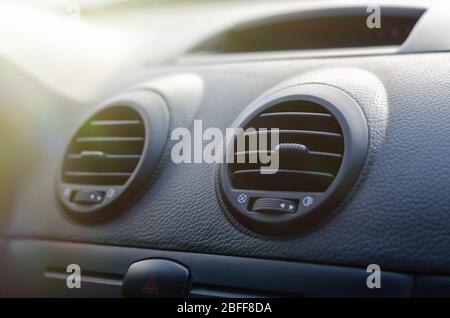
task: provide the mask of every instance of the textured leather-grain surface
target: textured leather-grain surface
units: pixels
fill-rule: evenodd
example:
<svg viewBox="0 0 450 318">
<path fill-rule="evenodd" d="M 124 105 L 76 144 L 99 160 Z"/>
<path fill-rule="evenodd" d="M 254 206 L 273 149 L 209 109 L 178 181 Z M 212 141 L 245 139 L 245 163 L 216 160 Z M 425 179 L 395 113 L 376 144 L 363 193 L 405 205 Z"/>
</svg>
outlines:
<svg viewBox="0 0 450 318">
<path fill-rule="evenodd" d="M 230 222 L 219 204 L 215 189 L 215 170 L 213 164 L 175 164 L 170 161 L 170 140 L 148 191 L 128 211 L 104 224 L 86 225 L 70 220 L 57 206 L 54 194 L 54 176 L 69 135 L 68 129 L 60 130 L 61 140 L 52 140 L 42 135 L 40 141 L 42 148 L 52 152 L 24 181 L 5 231 L 7 236 L 40 238 L 220 254 L 296 260 L 319 263 L 328 263 L 361 266 L 376 263 L 387 269 L 420 272 L 450 272 L 450 54 L 436 54 L 307 60 L 276 61 L 196 66 L 171 67 L 167 72 L 159 69 L 157 78 L 150 73 L 142 78 L 152 78 L 146 85 L 160 92 L 169 103 L 172 128 L 180 126 L 191 127 L 194 118 L 202 119 L 204 127 L 227 128 L 247 105 L 267 90 L 295 76 L 295 83 L 319 82 L 337 87 L 347 92 L 359 103 L 367 118 L 370 136 L 369 154 L 360 178 L 347 199 L 327 222 L 313 231 L 300 237 L 282 240 L 262 238 L 240 230 Z M 66 105 L 67 111 L 59 111 L 58 116 L 72 128 L 82 122 L 86 112 L 75 113 L 74 106 Z"/>
</svg>

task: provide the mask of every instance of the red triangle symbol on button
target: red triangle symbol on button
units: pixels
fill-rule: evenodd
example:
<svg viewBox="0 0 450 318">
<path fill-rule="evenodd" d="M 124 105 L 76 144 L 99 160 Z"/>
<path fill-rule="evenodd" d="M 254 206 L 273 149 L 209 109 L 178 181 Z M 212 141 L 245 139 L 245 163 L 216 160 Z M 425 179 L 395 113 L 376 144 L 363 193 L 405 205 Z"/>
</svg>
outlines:
<svg viewBox="0 0 450 318">
<path fill-rule="evenodd" d="M 148 293 L 158 294 L 158 290 L 157 281 L 155 275 L 150 275 L 147 279 L 143 286 L 142 291 Z"/>
</svg>

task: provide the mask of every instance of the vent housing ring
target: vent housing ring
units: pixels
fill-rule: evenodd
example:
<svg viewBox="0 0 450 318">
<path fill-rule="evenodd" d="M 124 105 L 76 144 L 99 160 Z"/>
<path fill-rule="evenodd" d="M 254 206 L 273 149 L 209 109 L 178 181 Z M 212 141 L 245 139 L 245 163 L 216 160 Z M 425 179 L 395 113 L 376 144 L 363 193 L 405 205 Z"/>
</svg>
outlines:
<svg viewBox="0 0 450 318">
<path fill-rule="evenodd" d="M 322 84 L 303 84 L 283 88 L 260 98 L 253 103 L 238 117 L 232 127 L 242 127 L 246 133 L 245 151 L 236 152 L 237 137 L 229 142 L 226 153 L 228 157 L 234 156 L 234 162 L 222 164 L 220 170 L 220 189 L 231 215 L 242 225 L 259 234 L 271 236 L 291 236 L 306 231 L 326 218 L 344 198 L 355 182 L 364 163 L 368 147 L 368 128 L 363 112 L 357 103 L 346 93 L 336 88 Z M 256 134 L 259 140 L 262 134 L 267 134 L 272 128 L 278 128 L 279 144 L 268 150 L 272 153 L 278 150 L 279 164 L 277 172 L 272 174 L 261 174 L 260 167 L 269 165 L 258 161 L 250 163 L 250 153 L 255 151 L 249 148 L 249 135 Z M 237 156 L 244 153 L 245 163 L 237 163 Z M 247 128 L 252 128 L 257 131 L 248 133 Z M 272 145 L 268 135 L 268 146 Z M 259 154 L 262 149 L 256 149 Z"/>
<path fill-rule="evenodd" d="M 168 135 L 169 123 L 169 114 L 165 103 L 160 96 L 152 92 L 143 90 L 128 93 L 112 99 L 97 109 L 80 127 L 72 137 L 66 150 L 63 161 L 58 173 L 57 184 L 58 199 L 67 212 L 74 218 L 84 221 L 101 221 L 108 217 L 114 212 L 123 211 L 141 193 L 162 153 Z"/>
</svg>

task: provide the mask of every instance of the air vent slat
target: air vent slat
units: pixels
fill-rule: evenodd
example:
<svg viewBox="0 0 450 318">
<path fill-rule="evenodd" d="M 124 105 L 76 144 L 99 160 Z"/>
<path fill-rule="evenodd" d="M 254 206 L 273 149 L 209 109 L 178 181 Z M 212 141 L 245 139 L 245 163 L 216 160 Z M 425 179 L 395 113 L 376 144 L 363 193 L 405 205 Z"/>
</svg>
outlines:
<svg viewBox="0 0 450 318">
<path fill-rule="evenodd" d="M 339 133 L 335 133 L 319 131 L 305 130 L 293 130 L 279 129 L 279 134 L 282 135 L 286 135 L 290 134 L 295 135 L 311 135 L 327 137 L 340 138 L 343 136 Z M 270 130 L 258 130 L 260 131 L 252 132 L 247 132 L 243 135 L 248 136 L 256 134 L 265 134 L 269 133 L 270 135 Z M 272 128 L 276 128 L 278 127 L 274 127 Z"/>
<path fill-rule="evenodd" d="M 314 131 L 318 131 L 324 133 L 336 133 L 341 129 L 333 117 L 325 116 L 321 116 L 327 114 L 316 114 L 319 116 L 298 116 L 297 114 L 291 115 L 288 113 L 277 113 L 266 117 L 260 117 L 252 122 L 252 127 L 257 128 L 281 128 L 276 125 L 279 122 L 283 122 L 282 128 L 285 130 L 295 130 Z"/>
<path fill-rule="evenodd" d="M 284 117 L 288 116 L 291 118 L 296 118 L 294 117 L 301 118 L 309 118 L 307 117 L 313 118 L 315 117 L 332 119 L 333 118 L 331 114 L 325 113 L 302 112 L 275 112 L 273 113 L 264 113 L 260 115 L 260 118 L 265 118 L 269 117 L 270 118 L 284 116 Z"/>
<path fill-rule="evenodd" d="M 341 159 L 342 158 L 342 154 L 336 153 L 320 152 L 316 151 L 309 151 L 307 154 L 308 157 L 316 157 L 313 159 L 317 161 L 318 157 L 326 157 L 330 158 Z M 274 150 L 270 151 L 254 150 L 250 151 L 243 151 L 235 152 L 235 155 L 245 155 L 247 156 L 251 154 L 274 154 L 275 152 Z M 281 155 L 283 153 L 288 153 L 285 151 L 278 151 L 280 152 L 280 158 L 281 157 L 285 157 L 287 156 Z"/>
<path fill-rule="evenodd" d="M 305 145 L 312 151 L 335 153 L 342 153 L 344 145 L 343 139 L 341 133 L 334 133 L 318 131 L 302 130 L 290 130 L 280 129 L 278 135 L 280 143 L 300 143 Z M 247 137 L 256 135 L 269 134 L 270 137 L 270 131 L 259 130 L 255 132 L 244 133 Z"/>
<path fill-rule="evenodd" d="M 292 170 L 307 170 L 326 173 L 337 174 L 339 168 L 342 161 L 342 155 L 333 153 L 311 152 L 311 151 L 306 154 L 296 155 L 290 155 L 286 152 L 281 151 L 279 155 L 280 162 L 279 163 L 282 168 Z M 249 154 L 259 154 L 261 151 L 247 151 L 236 153 L 237 154 L 246 155 L 245 159 L 245 163 L 239 163 L 235 160 L 236 163 L 231 167 L 234 171 L 249 169 L 258 169 L 262 166 L 267 166 L 266 164 L 262 164 L 259 162 L 251 163 L 249 160 Z"/>
<path fill-rule="evenodd" d="M 132 173 L 118 172 L 96 172 L 76 171 L 68 171 L 64 174 L 67 176 L 81 176 L 94 177 L 98 176 L 103 177 L 117 177 L 130 176 L 131 174 Z"/>
<path fill-rule="evenodd" d="M 109 153 L 111 155 L 123 155 L 127 154 L 136 155 L 140 155 L 142 152 L 144 146 L 144 142 L 132 142 L 128 143 L 122 142 L 117 143 L 113 142 L 100 143 L 96 143 L 73 143 L 71 151 L 75 153 L 79 153 L 89 151 L 97 151 L 105 153 Z"/>
<path fill-rule="evenodd" d="M 139 120 L 95 120 L 89 123 L 92 126 L 110 126 L 129 125 L 139 125 L 143 123 Z"/>
<path fill-rule="evenodd" d="M 88 143 L 95 142 L 143 142 L 145 138 L 141 137 L 80 137 L 75 140 L 78 142 Z"/>
<path fill-rule="evenodd" d="M 241 170 L 233 172 L 231 176 L 231 179 L 237 188 L 242 189 L 277 191 L 324 192 L 334 179 L 334 175 L 326 173 L 308 171 L 290 170 L 281 169 L 274 174 L 261 174 L 259 169 L 251 170 Z"/>
<path fill-rule="evenodd" d="M 78 136 L 79 138 L 100 137 L 133 138 L 142 136 L 145 132 L 145 128 L 143 123 L 139 120 L 94 120 L 83 126 Z"/>
<path fill-rule="evenodd" d="M 142 156 L 141 155 L 133 154 L 106 154 L 102 152 L 99 153 L 102 153 L 101 157 L 107 159 L 138 159 Z M 84 157 L 82 153 L 78 154 L 69 154 L 68 157 L 70 159 L 81 159 Z"/>
<path fill-rule="evenodd" d="M 85 172 L 73 171 L 69 171 L 64 174 L 65 181 L 68 183 L 78 184 L 97 185 L 120 185 L 125 183 L 127 179 L 131 176 L 131 173 L 101 173 Z"/>
<path fill-rule="evenodd" d="M 69 170 L 95 172 L 133 172 L 140 158 L 124 158 L 116 159 L 106 158 L 78 158 L 76 159 L 68 159 L 65 166 L 67 170 Z"/>
<path fill-rule="evenodd" d="M 309 151 L 309 155 L 311 155 L 319 157 L 323 156 L 325 157 L 329 157 L 341 159 L 343 156 L 342 154 L 336 153 L 323 152 L 313 151 Z"/>
<path fill-rule="evenodd" d="M 316 177 L 330 178 L 334 178 L 333 174 L 314 171 L 293 170 L 285 169 L 280 169 L 276 170 L 277 173 L 286 174 L 290 174 L 288 173 L 303 175 L 308 175 Z M 252 174 L 256 173 L 261 174 L 260 170 L 258 169 L 248 169 L 246 170 L 239 170 L 235 171 L 232 175 L 232 177 L 237 177 L 238 175 L 247 174 Z"/>
</svg>

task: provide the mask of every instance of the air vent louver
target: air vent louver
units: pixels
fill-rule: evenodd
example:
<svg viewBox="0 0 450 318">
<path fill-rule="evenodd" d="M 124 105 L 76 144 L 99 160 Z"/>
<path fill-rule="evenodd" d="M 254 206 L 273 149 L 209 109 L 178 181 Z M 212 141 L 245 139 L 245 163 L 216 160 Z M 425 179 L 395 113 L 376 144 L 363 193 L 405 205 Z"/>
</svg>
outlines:
<svg viewBox="0 0 450 318">
<path fill-rule="evenodd" d="M 277 149 L 280 158 L 279 171 L 275 174 L 260 174 L 260 166 L 265 166 L 258 163 L 238 163 L 230 164 L 231 179 L 233 187 L 240 189 L 279 191 L 324 192 L 334 179 L 338 172 L 344 153 L 344 138 L 339 124 L 332 114 L 319 104 L 307 101 L 289 101 L 270 107 L 251 120 L 245 128 L 253 127 L 259 135 L 270 131 L 271 128 L 278 128 L 280 145 Z M 267 128 L 267 131 L 259 131 L 260 128 Z"/>
<path fill-rule="evenodd" d="M 249 106 L 235 122 L 235 127 L 244 128 L 245 150 L 241 150 L 242 140 L 237 137 L 227 145 L 227 155 L 235 161 L 223 164 L 220 171 L 221 193 L 224 197 L 229 211 L 241 224 L 260 234 L 275 236 L 285 236 L 302 232 L 319 222 L 335 208 L 348 192 L 358 176 L 364 162 L 368 144 L 368 133 L 365 118 L 358 104 L 347 94 L 335 88 L 319 84 L 307 84 L 286 87 L 264 97 Z M 259 155 L 255 161 L 255 153 L 260 154 L 265 152 L 271 154 L 278 153 L 279 162 L 278 169 L 272 169 L 273 174 L 261 173 L 261 167 L 273 167 L 271 162 L 263 164 Z M 256 135 L 258 141 L 266 133 L 268 149 L 253 148 L 261 144 L 250 139 Z M 278 141 L 272 142 L 271 132 L 278 128 Z"/>
<path fill-rule="evenodd" d="M 102 185 L 124 185 L 136 168 L 142 154 L 145 143 L 145 128 L 143 119 L 139 113 L 132 108 L 124 106 L 117 106 L 105 110 L 95 115 L 82 126 L 70 144 L 63 169 L 63 182 L 75 184 Z"/>
<path fill-rule="evenodd" d="M 57 188 L 60 201 L 67 212 L 72 216 L 83 221 L 93 221 L 102 220 L 113 212 L 119 212 L 123 210 L 142 192 L 163 150 L 168 133 L 169 117 L 167 109 L 163 99 L 154 93 L 146 91 L 134 91 L 111 100 L 85 121 L 73 136 L 67 148 L 59 174 Z"/>
</svg>

